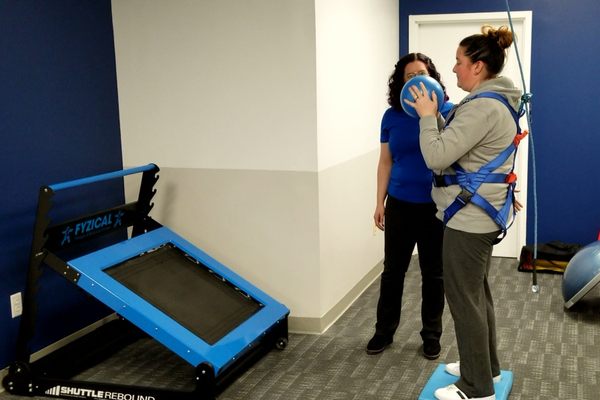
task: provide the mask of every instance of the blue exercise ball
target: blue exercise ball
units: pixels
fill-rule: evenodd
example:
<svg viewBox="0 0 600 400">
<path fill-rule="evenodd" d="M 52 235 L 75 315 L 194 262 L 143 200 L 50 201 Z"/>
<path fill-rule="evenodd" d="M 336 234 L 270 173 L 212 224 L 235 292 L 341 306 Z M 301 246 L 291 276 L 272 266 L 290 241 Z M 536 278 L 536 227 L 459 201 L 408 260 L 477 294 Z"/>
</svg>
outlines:
<svg viewBox="0 0 600 400">
<path fill-rule="evenodd" d="M 404 102 L 404 98 L 410 101 L 415 101 L 409 89 L 413 85 L 420 89 L 420 83 L 424 84 L 429 93 L 430 98 L 432 98 L 431 92 L 436 92 L 438 107 L 439 112 L 445 102 L 445 97 L 443 89 L 439 82 L 427 75 L 419 75 L 412 78 L 405 83 L 400 94 L 400 102 L 403 109 L 407 114 L 415 118 L 420 118 L 414 108 Z"/>
<path fill-rule="evenodd" d="M 565 307 L 570 308 L 600 282 L 600 240 L 586 246 L 579 250 L 571 259 L 567 265 L 563 276 L 562 287 L 563 297 L 565 301 Z"/>
</svg>

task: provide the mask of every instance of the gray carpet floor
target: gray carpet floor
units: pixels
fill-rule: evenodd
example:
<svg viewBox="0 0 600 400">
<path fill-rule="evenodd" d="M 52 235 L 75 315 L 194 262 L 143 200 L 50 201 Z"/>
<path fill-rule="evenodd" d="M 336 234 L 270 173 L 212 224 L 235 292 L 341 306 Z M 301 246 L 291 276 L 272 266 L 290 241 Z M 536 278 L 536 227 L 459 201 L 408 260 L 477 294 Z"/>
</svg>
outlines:
<svg viewBox="0 0 600 400">
<path fill-rule="evenodd" d="M 442 337 L 442 352 L 439 360 L 430 361 L 420 356 L 420 276 L 414 259 L 407 276 L 402 320 L 393 344 L 381 354 L 369 357 L 363 349 L 373 333 L 379 282 L 374 282 L 326 333 L 319 335 L 290 334 L 288 347 L 281 351 L 273 350 L 237 379 L 219 396 L 219 400 L 298 399 L 349 400 L 416 399 L 440 362 L 452 362 L 458 359 L 452 320 L 447 308 L 444 315 L 444 333 Z M 517 271 L 517 260 L 494 258 L 491 279 L 496 308 L 498 343 L 503 370 L 513 371 L 514 379 L 510 400 L 600 399 L 600 287 L 593 290 L 569 310 L 564 309 L 561 289 L 562 275 L 537 274 L 541 292 L 535 295 L 531 290 L 531 274 Z M 184 388 L 192 373 L 191 367 L 152 340 L 143 340 L 123 350 L 118 356 L 84 373 L 80 378 L 131 384 L 175 388 Z M 0 400 L 15 400 L 20 398 L 2 392 Z"/>
</svg>

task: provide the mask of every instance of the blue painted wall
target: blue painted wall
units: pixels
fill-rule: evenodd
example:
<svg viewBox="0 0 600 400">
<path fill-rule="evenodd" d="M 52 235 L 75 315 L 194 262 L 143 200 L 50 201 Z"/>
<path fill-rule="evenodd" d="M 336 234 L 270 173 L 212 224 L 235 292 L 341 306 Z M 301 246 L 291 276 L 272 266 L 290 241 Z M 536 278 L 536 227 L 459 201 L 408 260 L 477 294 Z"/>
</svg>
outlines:
<svg viewBox="0 0 600 400">
<path fill-rule="evenodd" d="M 532 106 L 532 122 L 537 168 L 538 222 L 538 242 L 557 240 L 586 244 L 595 240 L 600 228 L 600 188 L 599 165 L 600 136 L 596 117 L 600 95 L 600 79 L 598 73 L 600 62 L 600 27 L 597 20 L 600 15 L 600 2 L 596 0 L 510 0 L 511 11 L 532 10 L 533 14 L 531 85 L 529 91 L 533 93 Z M 408 15 L 453 13 L 506 11 L 506 2 L 501 0 L 486 1 L 472 0 L 437 1 L 400 0 L 400 45 L 401 55 L 408 51 Z M 527 243 L 533 243 L 533 212 L 532 169 L 530 156 L 529 195 L 527 202 Z M 448 43 L 455 48 L 458 43 Z"/>
<path fill-rule="evenodd" d="M 1 0 L 0 6 L 0 180 L 2 187 L 0 194 L 0 340 L 0 369 L 14 359 L 14 348 L 20 318 L 11 319 L 9 299 L 10 294 L 24 290 L 38 190 L 40 186 L 122 168 L 122 162 L 111 10 L 110 0 L 63 0 L 59 1 Z M 39 330 L 44 333 L 34 338 L 32 350 L 37 350 L 99 319 L 108 312 L 53 272 L 47 272 L 43 277 L 39 291 Z M 78 204 L 75 192 L 57 196 L 56 217 L 83 212 L 123 201 L 122 183 L 117 182 L 83 190 L 87 205 Z"/>
</svg>

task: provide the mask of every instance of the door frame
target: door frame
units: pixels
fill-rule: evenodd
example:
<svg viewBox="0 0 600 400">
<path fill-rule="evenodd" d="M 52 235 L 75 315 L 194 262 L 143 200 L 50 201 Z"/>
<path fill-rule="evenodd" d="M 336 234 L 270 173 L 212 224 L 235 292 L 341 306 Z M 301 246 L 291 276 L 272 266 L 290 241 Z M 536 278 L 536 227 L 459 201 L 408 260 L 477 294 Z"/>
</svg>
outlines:
<svg viewBox="0 0 600 400">
<path fill-rule="evenodd" d="M 487 12 L 481 13 L 434 14 L 424 15 L 410 15 L 408 20 L 409 26 L 408 47 L 410 52 L 417 52 L 420 41 L 419 34 L 421 28 L 430 25 L 458 24 L 463 23 L 476 23 L 480 25 L 488 24 L 496 27 L 502 25 L 510 26 L 507 12 Z M 517 11 L 510 14 L 513 25 L 522 24 L 522 30 L 519 35 L 515 35 L 513 46 L 518 46 L 518 56 L 524 77 L 514 84 L 523 89 L 522 79 L 528 92 L 530 85 L 531 56 L 532 42 L 532 11 Z M 518 196 L 524 204 L 523 199 L 527 199 L 528 177 L 528 140 L 523 140 L 520 145 L 515 166 L 519 179 L 518 188 L 520 192 Z M 512 228 L 516 234 L 515 248 L 503 250 L 495 255 L 518 258 L 521 247 L 526 244 L 527 211 L 519 212 Z M 520 126 L 525 130 L 528 124 L 525 116 L 520 121 Z M 452 43 L 453 47 L 459 43 Z"/>
</svg>

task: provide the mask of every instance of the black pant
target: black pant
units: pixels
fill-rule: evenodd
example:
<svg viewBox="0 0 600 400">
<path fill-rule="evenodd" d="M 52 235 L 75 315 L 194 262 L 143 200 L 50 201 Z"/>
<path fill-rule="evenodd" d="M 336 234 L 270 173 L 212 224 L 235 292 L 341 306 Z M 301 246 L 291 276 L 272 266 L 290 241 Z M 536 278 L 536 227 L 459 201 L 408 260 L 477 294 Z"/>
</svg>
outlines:
<svg viewBox="0 0 600 400">
<path fill-rule="evenodd" d="M 442 260 L 443 224 L 435 215 L 436 207 L 434 203 L 410 203 L 388 196 L 386 204 L 385 217 L 385 249 L 384 268 L 381 278 L 380 295 L 377 307 L 377 313 L 376 334 L 392 338 L 400 322 L 401 309 L 405 275 L 410 263 L 415 244 L 417 244 L 419 261 L 422 279 L 422 303 L 421 307 L 422 329 L 420 333 L 423 340 L 430 339 L 439 340 L 442 332 L 442 315 L 444 307 L 444 294 Z"/>
</svg>

